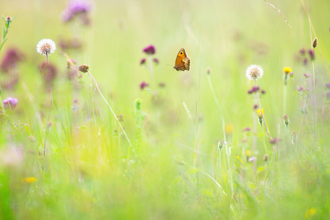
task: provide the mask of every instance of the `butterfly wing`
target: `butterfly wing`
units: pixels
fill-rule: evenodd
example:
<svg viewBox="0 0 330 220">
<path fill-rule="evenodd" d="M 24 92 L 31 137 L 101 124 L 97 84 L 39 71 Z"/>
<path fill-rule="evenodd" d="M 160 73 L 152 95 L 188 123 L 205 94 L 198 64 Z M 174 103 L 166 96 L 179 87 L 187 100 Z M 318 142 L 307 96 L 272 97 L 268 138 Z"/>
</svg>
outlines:
<svg viewBox="0 0 330 220">
<path fill-rule="evenodd" d="M 176 71 L 180 71 L 189 70 L 190 68 L 190 59 L 187 55 L 186 50 L 183 48 L 181 48 L 176 58 L 174 69 L 178 70 Z"/>
</svg>

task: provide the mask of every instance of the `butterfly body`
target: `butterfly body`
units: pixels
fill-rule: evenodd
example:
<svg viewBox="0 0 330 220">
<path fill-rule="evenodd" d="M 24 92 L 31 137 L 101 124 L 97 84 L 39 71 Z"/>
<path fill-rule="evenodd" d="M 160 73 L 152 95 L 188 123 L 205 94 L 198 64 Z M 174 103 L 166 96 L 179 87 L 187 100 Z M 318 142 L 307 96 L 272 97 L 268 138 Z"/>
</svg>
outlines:
<svg viewBox="0 0 330 220">
<path fill-rule="evenodd" d="M 178 71 L 183 71 L 188 70 L 189 72 L 190 68 L 190 59 L 187 54 L 185 49 L 183 48 L 181 48 L 176 58 L 175 63 L 174 69 L 176 69 Z"/>
</svg>

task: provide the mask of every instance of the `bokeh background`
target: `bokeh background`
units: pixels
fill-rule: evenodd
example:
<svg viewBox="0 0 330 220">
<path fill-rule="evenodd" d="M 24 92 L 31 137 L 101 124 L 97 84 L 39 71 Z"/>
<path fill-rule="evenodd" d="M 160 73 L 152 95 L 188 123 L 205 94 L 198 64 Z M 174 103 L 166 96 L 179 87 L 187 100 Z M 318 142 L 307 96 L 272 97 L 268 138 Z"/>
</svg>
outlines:
<svg viewBox="0 0 330 220">
<path fill-rule="evenodd" d="M 2 161 L 10 160 L 14 163 L 0 163 L 1 183 L 1 201 L 0 212 L 3 219 L 246 219 L 329 219 L 329 127 L 329 103 L 328 92 L 330 51 L 329 12 L 330 2 L 326 0 L 310 1 L 301 0 L 287 1 L 269 1 L 287 18 L 287 24 L 281 14 L 264 1 L 224 1 L 206 0 L 154 1 L 148 0 L 88 1 L 89 11 L 66 22 L 62 20 L 63 13 L 71 1 L 12 0 L 0 2 L 1 13 L 5 16 L 16 16 L 9 29 L 8 39 L 0 53 L 0 58 L 4 60 L 7 50 L 13 48 L 24 54 L 12 73 L 1 73 L 1 98 L 14 97 L 19 101 L 15 109 L 2 114 L 0 148 Z M 266 121 L 272 137 L 282 140 L 275 144 L 269 143 L 265 129 L 260 126 L 254 108 L 255 96 L 246 93 L 255 83 L 246 79 L 245 70 L 252 64 L 260 65 L 264 70 L 264 75 L 257 83 L 265 93 L 260 96 Z M 103 94 L 117 115 L 121 115 L 121 123 L 132 143 L 131 148 L 118 124 L 87 73 L 78 78 L 75 74 L 68 79 L 74 68 L 67 70 L 67 61 L 60 51 L 65 53 L 79 65 L 87 63 Z M 56 68 L 56 76 L 48 81 L 40 70 L 40 64 L 47 59 L 36 51 L 36 44 L 45 37 L 54 40 L 58 49 L 49 56 L 50 64 Z M 301 112 L 302 100 L 292 79 L 288 81 L 286 94 L 284 94 L 283 67 L 292 67 L 295 81 L 309 91 L 306 117 Z M 173 67 L 177 53 L 183 46 L 191 59 L 191 71 L 177 72 Z M 140 64 L 141 59 L 150 57 L 141 50 L 149 45 L 155 45 L 156 53 L 151 57 L 160 60 L 158 64 Z M 308 52 L 315 37 L 319 39 L 315 52 L 315 63 L 310 58 Z M 13 89 L 3 88 L 12 78 L 19 79 Z M 210 88 L 209 79 L 222 109 L 220 113 Z M 311 79 L 305 79 L 304 74 L 315 75 L 315 91 Z M 286 113 L 291 123 L 286 128 L 282 118 Z M 292 145 L 293 130 L 299 137 Z M 142 81 L 150 85 L 144 89 L 139 88 Z M 226 136 L 226 144 L 219 148 L 222 139 Z M 151 65 L 155 79 L 153 83 L 150 72 Z M 252 132 L 242 132 L 248 126 Z M 263 160 L 265 153 L 269 158 L 267 162 Z M 223 129 L 221 115 L 226 123 Z M 205 73 L 210 66 L 211 74 Z M 37 181 L 28 181 L 31 176 Z M 305 48 L 306 54 L 299 53 Z"/>
</svg>

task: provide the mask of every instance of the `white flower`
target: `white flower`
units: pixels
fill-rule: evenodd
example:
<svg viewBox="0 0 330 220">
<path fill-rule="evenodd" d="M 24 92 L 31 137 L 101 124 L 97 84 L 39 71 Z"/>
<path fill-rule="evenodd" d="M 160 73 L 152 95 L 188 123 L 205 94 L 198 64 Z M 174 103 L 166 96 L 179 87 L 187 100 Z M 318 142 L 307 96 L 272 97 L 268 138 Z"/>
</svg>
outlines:
<svg viewBox="0 0 330 220">
<path fill-rule="evenodd" d="M 251 65 L 247 68 L 246 73 L 246 77 L 250 80 L 256 80 L 262 77 L 263 76 L 263 72 L 264 72 L 262 68 L 260 66 L 256 65 Z"/>
<path fill-rule="evenodd" d="M 50 39 L 42 39 L 37 45 L 37 52 L 43 55 L 49 55 L 53 53 L 56 49 L 56 45 L 55 42 Z"/>
</svg>

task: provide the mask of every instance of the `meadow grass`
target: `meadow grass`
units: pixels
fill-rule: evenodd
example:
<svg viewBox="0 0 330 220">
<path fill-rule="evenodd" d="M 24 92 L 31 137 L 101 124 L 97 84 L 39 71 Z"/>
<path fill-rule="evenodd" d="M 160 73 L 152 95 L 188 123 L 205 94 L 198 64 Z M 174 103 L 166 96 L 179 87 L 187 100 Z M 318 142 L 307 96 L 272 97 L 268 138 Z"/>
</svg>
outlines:
<svg viewBox="0 0 330 220">
<path fill-rule="evenodd" d="M 3 16 L 17 16 L 10 26 L 0 57 L 2 61 L 11 47 L 25 55 L 8 71 L 1 70 L 0 79 L 1 92 L 0 137 L 0 219 L 330 219 L 330 168 L 329 164 L 330 118 L 330 88 L 325 85 L 330 82 L 329 0 L 311 1 L 305 0 L 283 1 L 187 1 L 128 1 L 95 1 L 89 15 L 90 25 L 85 26 L 86 17 L 78 17 L 65 24 L 59 18 L 66 5 L 66 1 L 30 1 L 15 0 L 0 2 Z M 49 66 L 45 71 L 40 64 L 47 60 L 35 50 L 37 43 L 46 37 L 55 41 L 57 49 L 49 58 Z M 261 65 L 265 74 L 257 81 L 259 101 L 255 93 L 247 94 L 256 83 L 245 78 L 245 70 L 252 64 Z M 182 46 L 186 49 L 191 61 L 190 71 L 178 72 L 173 69 L 176 54 Z M 68 50 L 61 48 L 60 43 L 72 39 L 82 47 Z M 308 55 L 315 37 L 319 38 L 314 61 Z M 285 86 L 283 78 L 283 67 L 291 67 L 293 71 Z M 3 101 L 9 97 L 18 98 L 18 105 L 7 108 Z M 148 55 L 141 50 L 151 44 L 155 46 L 156 54 Z M 89 72 L 84 73 L 76 71 L 82 63 L 89 65 Z M 283 13 L 288 22 L 271 6 L 265 3 L 272 4 Z M 261 118 L 257 114 L 260 102 L 264 111 Z M 67 60 L 63 53 L 73 60 L 67 70 Z M 286 114 L 290 123 L 286 126 L 282 117 Z M 50 75 L 52 68 L 57 68 L 57 75 Z M 150 85 L 140 89 L 141 82 L 145 82 Z M 139 65 L 142 58 L 146 58 L 146 64 Z M 159 59 L 159 64 L 152 63 L 154 58 Z M 270 139 L 264 127 L 266 121 Z M 11 81 L 15 88 L 6 86 Z M 304 47 L 305 54 L 298 53 Z M 67 77 L 71 70 L 71 80 Z"/>
</svg>

